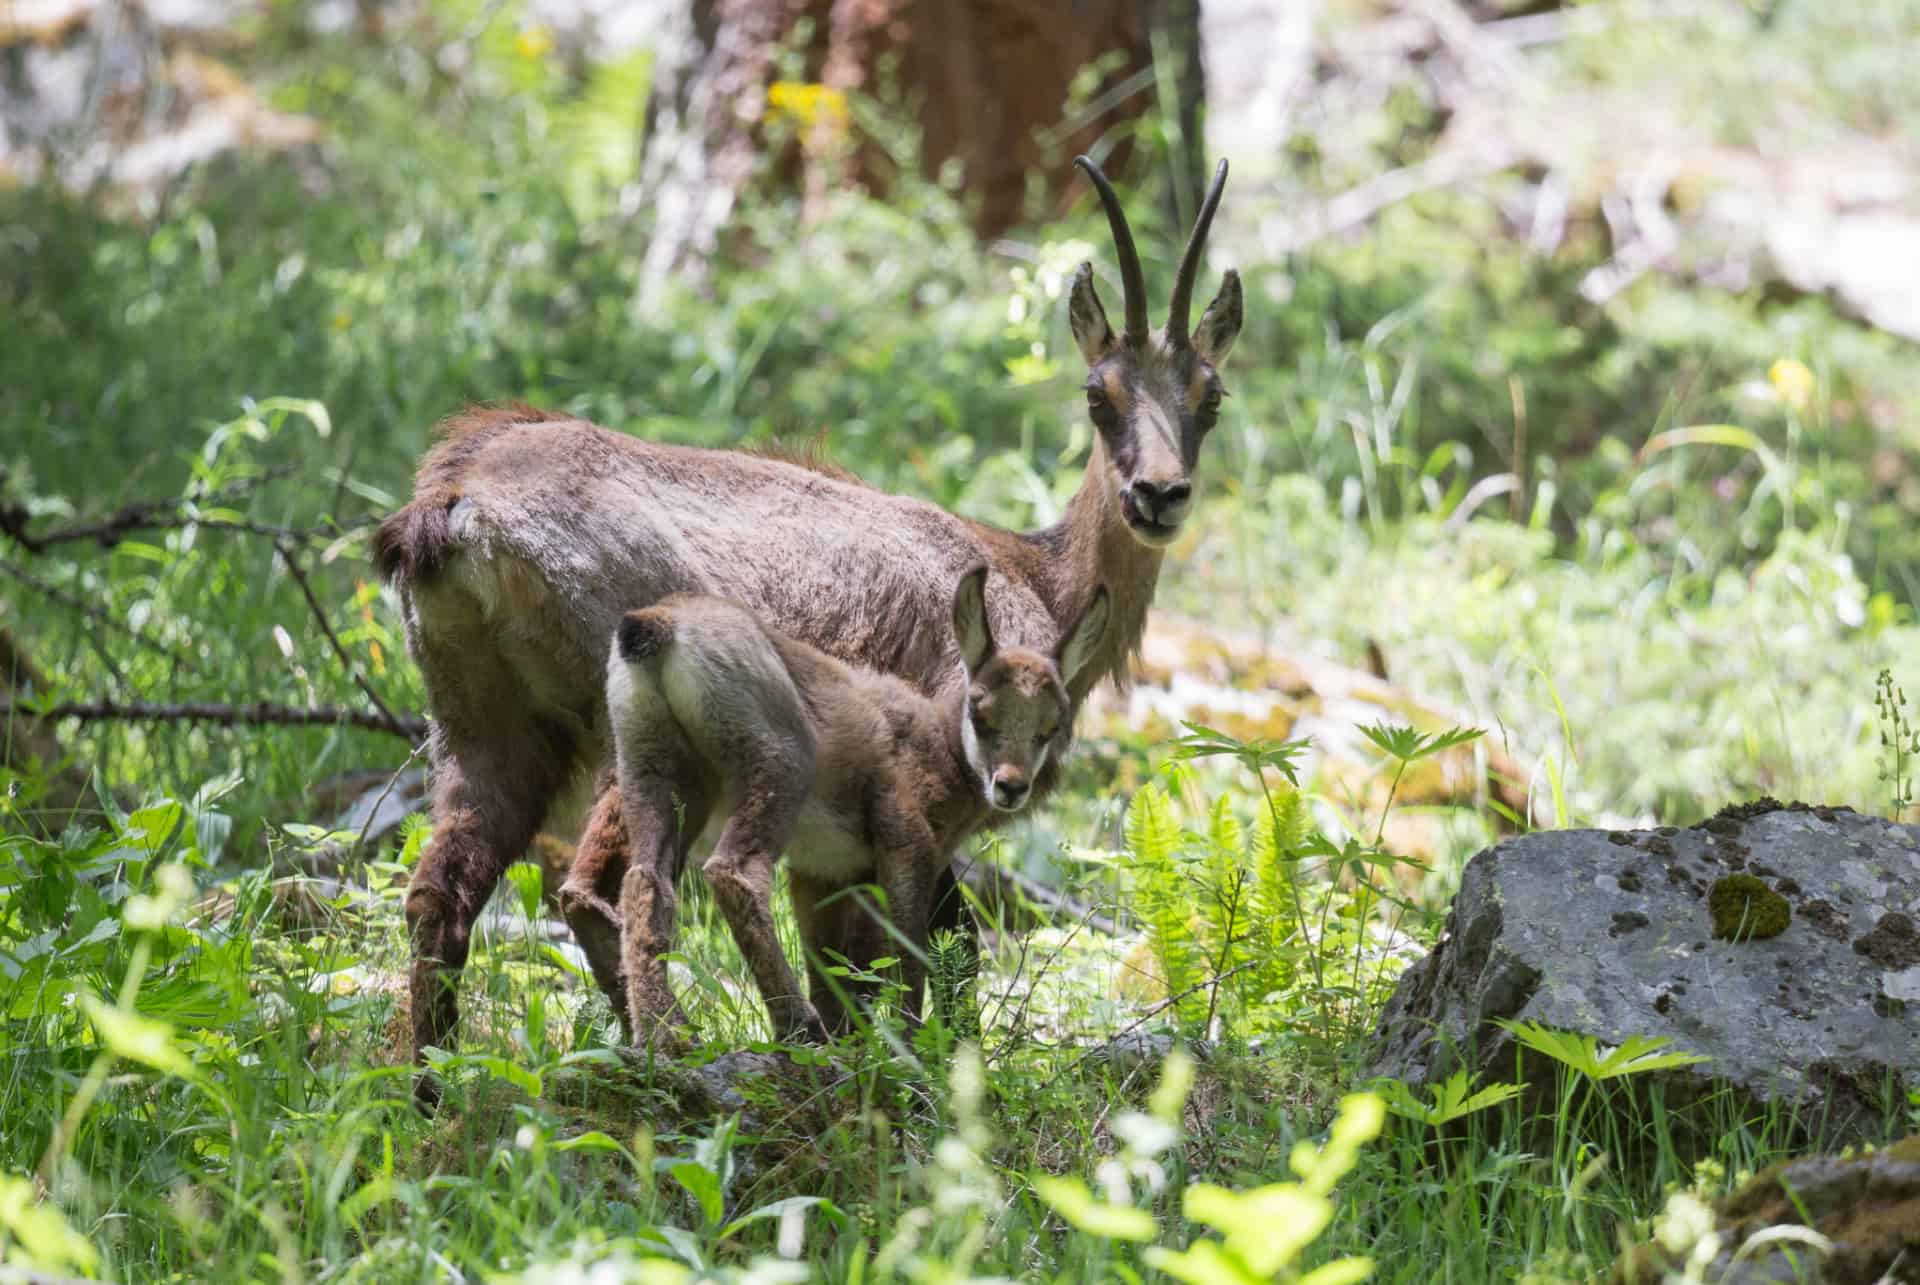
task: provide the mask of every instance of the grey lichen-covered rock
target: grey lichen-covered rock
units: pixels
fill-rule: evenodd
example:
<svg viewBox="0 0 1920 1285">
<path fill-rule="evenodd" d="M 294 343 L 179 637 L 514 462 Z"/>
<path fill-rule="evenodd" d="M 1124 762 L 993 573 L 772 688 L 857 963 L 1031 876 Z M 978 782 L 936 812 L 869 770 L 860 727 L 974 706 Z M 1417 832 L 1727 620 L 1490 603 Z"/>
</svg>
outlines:
<svg viewBox="0 0 1920 1285">
<path fill-rule="evenodd" d="M 1494 1080 L 1513 1077 L 1515 1039 L 1493 1023 L 1508 1018 L 1586 1034 L 1609 1046 L 1636 1035 L 1669 1037 L 1675 1047 L 1709 1056 L 1711 1063 L 1660 1073 L 1669 1106 L 1691 1101 L 1724 1080 L 1757 1101 L 1791 1102 L 1827 1134 L 1878 1133 L 1920 1073 L 1920 828 L 1833 809 L 1764 801 L 1730 808 L 1692 830 L 1543 832 L 1509 840 L 1471 860 L 1442 938 L 1432 953 L 1403 976 L 1380 1021 L 1374 1073 L 1418 1084 L 1443 1078 L 1463 1063 Z M 1784 916 L 1770 898 L 1754 897 L 1720 940 L 1709 903 L 1717 883 L 1724 929 L 1727 915 L 1729 876 L 1757 878 L 1786 903 Z M 1524 1076 L 1551 1081 L 1552 1067 L 1522 1060 Z"/>
</svg>

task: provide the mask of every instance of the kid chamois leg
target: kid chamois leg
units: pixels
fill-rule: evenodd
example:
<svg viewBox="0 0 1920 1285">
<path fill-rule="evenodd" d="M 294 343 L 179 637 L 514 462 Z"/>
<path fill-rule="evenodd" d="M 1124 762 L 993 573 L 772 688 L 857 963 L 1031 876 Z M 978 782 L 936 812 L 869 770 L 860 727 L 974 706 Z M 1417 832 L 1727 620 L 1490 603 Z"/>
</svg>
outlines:
<svg viewBox="0 0 1920 1285">
<path fill-rule="evenodd" d="M 630 1044 L 638 1040 L 631 1027 L 622 953 L 621 889 L 628 866 L 631 844 L 619 785 L 610 776 L 604 780 L 577 845 L 575 857 L 559 894 L 560 911 L 587 957 L 593 975 L 626 1029 Z"/>
<path fill-rule="evenodd" d="M 774 870 L 806 799 L 805 787 L 789 769 L 755 773 L 738 808 L 729 819 L 703 871 L 767 1005 L 777 1039 L 825 1042 L 828 1033 L 820 1016 L 805 994 L 779 942 L 770 905 Z"/>
<path fill-rule="evenodd" d="M 894 929 L 904 940 L 897 944 L 902 987 L 901 1013 L 908 1026 L 917 1026 L 921 1017 L 921 1003 L 927 975 L 927 954 L 930 935 L 928 920 L 935 883 L 936 867 L 933 838 L 925 823 L 915 816 L 899 815 L 883 818 L 880 827 L 884 849 L 879 868 L 880 881 L 887 898 L 889 919 Z"/>
<path fill-rule="evenodd" d="M 672 993 L 664 956 L 674 948 L 677 911 L 676 881 L 687 851 L 704 827 L 711 803 L 702 786 L 679 775 L 629 769 L 624 772 L 617 795 L 623 806 L 628 860 L 620 880 L 621 964 L 626 1004 L 623 1015 L 631 1042 L 637 1046 L 669 1040 L 671 1032 L 689 1026 L 688 1018 Z M 661 758 L 652 761 L 663 764 L 676 760 Z"/>
<path fill-rule="evenodd" d="M 859 886 L 816 880 L 790 866 L 789 883 L 798 931 L 805 955 L 809 997 L 830 1034 L 841 1035 L 853 1030 L 853 1010 L 868 1008 L 876 991 L 875 985 L 849 976 L 828 976 L 824 969 L 835 966 L 841 956 L 861 970 L 878 958 L 894 953 L 871 897 Z"/>
</svg>

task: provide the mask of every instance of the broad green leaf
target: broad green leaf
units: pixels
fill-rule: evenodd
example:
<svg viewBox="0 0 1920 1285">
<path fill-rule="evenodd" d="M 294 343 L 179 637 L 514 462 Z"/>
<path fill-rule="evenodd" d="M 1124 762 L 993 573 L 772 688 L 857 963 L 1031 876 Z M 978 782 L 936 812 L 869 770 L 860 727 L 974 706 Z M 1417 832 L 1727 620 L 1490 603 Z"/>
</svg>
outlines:
<svg viewBox="0 0 1920 1285">
<path fill-rule="evenodd" d="M 820 1208 L 822 1213 L 839 1221 L 842 1217 L 837 1207 L 824 1197 L 810 1196 L 794 1196 L 770 1202 L 728 1222 L 719 1233 L 718 1239 L 723 1240 L 729 1239 L 739 1231 L 756 1222 L 781 1218 L 790 1211 Z"/>
<path fill-rule="evenodd" d="M 719 1175 L 700 1161 L 686 1158 L 663 1158 L 655 1162 L 656 1170 L 665 1172 L 692 1196 L 709 1225 L 718 1225 L 724 1213 L 724 1193 Z"/>
<path fill-rule="evenodd" d="M 1332 1202 L 1293 1183 L 1276 1183 L 1243 1193 L 1201 1182 L 1187 1188 L 1182 1206 L 1188 1215 L 1223 1232 L 1226 1250 L 1263 1280 L 1294 1260 L 1301 1251 L 1321 1234 L 1333 1216 Z"/>
<path fill-rule="evenodd" d="M 1033 1177 L 1034 1190 L 1043 1200 L 1077 1230 L 1103 1238 L 1142 1242 L 1151 1241 L 1156 1233 L 1155 1221 L 1147 1211 L 1130 1206 L 1118 1205 L 1097 1200 L 1080 1179 L 1041 1174 Z"/>
<path fill-rule="evenodd" d="M 448 1059 L 449 1064 L 459 1066 L 472 1066 L 483 1070 L 491 1077 L 506 1081 L 531 1098 L 537 1098 L 542 1095 L 543 1082 L 539 1073 L 500 1056 L 472 1054 L 456 1056 Z"/>
<path fill-rule="evenodd" d="M 338 1208 L 341 1217 L 348 1222 L 357 1224 L 368 1211 L 377 1205 L 398 1199 L 402 1188 L 398 1181 L 390 1177 L 381 1176 L 370 1180 L 341 1202 Z"/>
<path fill-rule="evenodd" d="M 1372 1276 L 1375 1266 L 1372 1259 L 1365 1257 L 1350 1257 L 1333 1261 L 1313 1270 L 1300 1278 L 1297 1285 L 1353 1285 Z"/>
<path fill-rule="evenodd" d="M 590 1130 L 579 1135 L 554 1142 L 551 1148 L 557 1152 L 584 1151 L 596 1151 L 629 1154 L 626 1147 L 613 1137 L 600 1130 Z"/>
<path fill-rule="evenodd" d="M 34 1184 L 28 1178 L 0 1174 L 0 1231 L 23 1250 L 26 1263 L 56 1273 L 75 1272 L 90 1274 L 98 1267 L 99 1255 L 94 1246 L 76 1231 L 56 1206 L 36 1196 Z M 15 1262 L 10 1253 L 5 1261 Z"/>
<path fill-rule="evenodd" d="M 517 893 L 523 913 L 528 920 L 539 919 L 544 883 L 544 875 L 541 867 L 528 863 L 521 863 L 509 867 L 505 874 Z"/>
<path fill-rule="evenodd" d="M 1153 1117 L 1169 1125 L 1179 1126 L 1183 1109 L 1190 1094 L 1195 1078 L 1195 1062 L 1184 1048 L 1176 1046 L 1163 1062 L 1161 1078 L 1149 1099 L 1149 1110 Z"/>
<path fill-rule="evenodd" d="M 1175 1251 L 1156 1246 L 1147 1248 L 1142 1255 L 1148 1265 L 1189 1285 L 1266 1285 L 1267 1277 L 1256 1273 L 1230 1257 L 1217 1242 L 1202 1239 L 1183 1251 Z"/>
<path fill-rule="evenodd" d="M 115 1055 L 165 1073 L 192 1080 L 199 1076 L 198 1068 L 174 1043 L 170 1024 L 127 1012 L 107 1004 L 94 996 L 82 996 L 83 1008 L 105 1047 Z"/>
</svg>

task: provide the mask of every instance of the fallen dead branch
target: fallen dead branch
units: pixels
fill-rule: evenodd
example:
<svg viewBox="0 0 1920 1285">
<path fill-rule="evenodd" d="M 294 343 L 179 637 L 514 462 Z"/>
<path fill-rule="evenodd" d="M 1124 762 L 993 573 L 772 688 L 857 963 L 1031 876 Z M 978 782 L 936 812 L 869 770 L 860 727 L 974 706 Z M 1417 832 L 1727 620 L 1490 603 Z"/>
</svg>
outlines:
<svg viewBox="0 0 1920 1285">
<path fill-rule="evenodd" d="M 267 483 L 289 474 L 291 468 L 274 468 L 205 494 L 132 502 L 104 517 L 34 532 L 28 531 L 28 515 L 21 505 L 0 506 L 0 533 L 34 555 L 68 543 L 91 542 L 108 549 L 139 532 L 195 527 L 257 535 L 281 541 L 301 542 L 335 538 L 353 529 L 330 524 L 303 530 L 238 518 L 212 517 L 202 510 L 232 503 Z"/>
<path fill-rule="evenodd" d="M 247 704 L 202 702 L 164 703 L 101 701 L 63 703 L 45 706 L 0 701 L 0 720 L 15 715 L 49 721 L 72 717 L 85 721 L 193 721 L 225 726 L 266 725 L 299 726 L 343 725 L 397 736 L 416 744 L 426 736 L 426 720 L 402 717 L 379 711 L 354 710 L 335 706 L 297 707 L 261 701 Z"/>
</svg>

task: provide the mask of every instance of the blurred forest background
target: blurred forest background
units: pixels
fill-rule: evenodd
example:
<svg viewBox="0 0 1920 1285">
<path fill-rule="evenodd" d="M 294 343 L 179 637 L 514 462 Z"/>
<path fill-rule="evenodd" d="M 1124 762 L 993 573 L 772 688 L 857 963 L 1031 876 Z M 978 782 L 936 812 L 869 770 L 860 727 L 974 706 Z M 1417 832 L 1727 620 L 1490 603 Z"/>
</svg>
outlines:
<svg viewBox="0 0 1920 1285">
<path fill-rule="evenodd" d="M 1259 746 L 1305 737 L 1297 778 L 1316 833 L 1423 866 L 1382 878 L 1412 900 L 1372 950 L 1396 968 L 1434 928 L 1466 855 L 1527 825 L 1690 822 L 1761 792 L 1880 809 L 1905 802 L 1885 773 L 1874 676 L 1920 669 L 1920 93 L 1915 0 L 1145 0 L 776 0 L 0 1 L 0 771 L 12 1033 L 7 1112 L 26 1122 L 0 1150 L 10 1173 L 92 1137 L 91 1184 L 74 1178 L 64 1202 L 126 1275 L 190 1261 L 202 1237 L 310 1264 L 369 1253 L 368 1208 L 287 1227 L 185 1205 L 210 1152 L 165 1141 L 164 1111 L 138 1127 L 62 1136 L 58 1111 L 92 1055 L 73 997 L 122 986 L 121 904 L 176 858 L 249 926 L 286 913 L 282 876 L 340 878 L 372 890 L 372 908 L 318 938 L 178 940 L 146 1016 L 202 1033 L 261 1020 L 257 971 L 270 954 L 294 1007 L 353 1068 L 391 1068 L 399 886 L 422 833 L 385 804 L 425 714 L 424 691 L 365 555 L 370 525 L 403 500 L 435 422 L 468 402 L 519 398 L 663 441 L 812 443 L 870 482 L 1015 527 L 1056 518 L 1090 445 L 1062 295 L 1074 266 L 1091 258 L 1118 299 L 1106 224 L 1070 162 L 1082 150 L 1104 163 L 1126 199 L 1159 300 L 1213 160 L 1233 165 L 1199 290 L 1236 266 L 1247 283 L 1247 327 L 1223 374 L 1232 397 L 1197 470 L 1203 498 L 1163 577 L 1138 688 L 1089 708 L 1070 792 L 997 842 L 997 862 L 1107 914 L 1157 878 L 1128 805 L 1148 789 L 1218 848 L 1220 817 L 1261 794 L 1222 769 L 1164 771 L 1168 743 L 1191 721 Z M 1015 1020 L 1106 1031 L 1161 1012 L 1182 965 L 1163 937 L 1119 915 L 1114 938 L 1060 973 L 1082 989 L 1020 1007 Z M 510 968 L 490 989 L 502 1048 L 549 1050 Z M 536 1202 L 469 1246 L 473 1263 L 553 1245 Z M 1487 733 L 1417 760 L 1359 731 L 1372 722 Z M 1517 1242 L 1522 1255 L 1604 1253 L 1612 1222 Z M 156 1261 L 113 1229 L 117 1201 L 169 1226 Z M 287 1071 L 276 1103 L 347 1093 L 348 1078 Z M 348 1187 L 309 1186 L 309 1210 L 337 1211 Z M 1164 1014 L 1217 1035 L 1220 1010 Z M 605 1019 L 571 986 L 578 1031 Z"/>
</svg>

